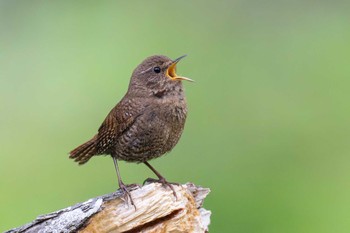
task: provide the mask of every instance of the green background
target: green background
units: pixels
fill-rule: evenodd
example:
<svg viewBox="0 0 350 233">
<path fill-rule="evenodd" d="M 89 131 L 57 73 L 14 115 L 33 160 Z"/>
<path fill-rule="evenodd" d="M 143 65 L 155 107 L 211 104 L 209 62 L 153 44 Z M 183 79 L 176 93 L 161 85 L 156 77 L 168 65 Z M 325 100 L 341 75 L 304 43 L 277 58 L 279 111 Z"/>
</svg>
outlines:
<svg viewBox="0 0 350 233">
<path fill-rule="evenodd" d="M 94 135 L 107 113 L 122 97 L 126 91 L 132 70 L 148 55 L 163 54 L 173 58 L 186 54 L 190 55 L 178 65 L 178 73 L 194 79 L 195 83 L 185 83 L 189 113 L 184 133 L 178 145 L 170 154 L 151 162 L 169 181 L 184 182 L 190 181 L 213 190 L 204 203 L 212 212 L 211 232 L 283 233 L 294 232 L 350 232 L 350 2 L 330 1 L 62 1 L 13 1 L 0 1 L 0 232 L 28 222 L 40 215 L 116 190 L 117 182 L 112 160 L 108 157 L 99 157 L 80 167 L 68 158 L 68 152 Z M 125 183 L 140 183 L 153 174 L 145 166 L 120 162 L 121 172 Z"/>
</svg>

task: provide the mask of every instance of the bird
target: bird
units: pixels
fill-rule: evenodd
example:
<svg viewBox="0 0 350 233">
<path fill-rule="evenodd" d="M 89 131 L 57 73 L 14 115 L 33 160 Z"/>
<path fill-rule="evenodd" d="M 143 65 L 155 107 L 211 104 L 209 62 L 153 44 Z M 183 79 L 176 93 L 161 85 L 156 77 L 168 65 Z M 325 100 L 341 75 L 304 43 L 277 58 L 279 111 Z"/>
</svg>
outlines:
<svg viewBox="0 0 350 233">
<path fill-rule="evenodd" d="M 117 105 L 111 110 L 99 128 L 97 133 L 89 140 L 76 148 L 69 153 L 69 158 L 73 159 L 81 165 L 87 163 L 93 156 L 100 155 L 109 155 L 112 157 L 118 180 L 118 184 L 124 198 L 132 204 L 136 208 L 130 193 L 121 178 L 118 163 L 120 160 L 128 162 L 139 163 L 143 163 L 155 173 L 159 180 L 149 179 L 161 183 L 172 190 L 176 198 L 176 193 L 171 183 L 166 180 L 148 161 L 161 156 L 171 151 L 178 142 L 183 132 L 187 115 L 187 105 L 182 81 L 193 81 L 192 79 L 177 75 L 176 68 L 179 61 L 183 59 L 186 55 L 181 56 L 173 60 L 166 56 L 162 55 L 153 55 L 142 61 L 134 70 L 131 76 L 127 92 Z"/>
</svg>

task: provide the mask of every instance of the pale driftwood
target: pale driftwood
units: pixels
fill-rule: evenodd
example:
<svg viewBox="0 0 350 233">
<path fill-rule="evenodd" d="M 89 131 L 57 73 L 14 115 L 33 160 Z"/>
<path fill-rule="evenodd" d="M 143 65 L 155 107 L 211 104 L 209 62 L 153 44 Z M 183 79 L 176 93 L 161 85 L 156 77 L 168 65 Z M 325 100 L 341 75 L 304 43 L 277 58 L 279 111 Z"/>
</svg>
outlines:
<svg viewBox="0 0 350 233">
<path fill-rule="evenodd" d="M 58 232 L 62 233 L 71 232 L 121 233 L 142 232 L 177 232 L 181 233 L 190 232 L 207 232 L 210 219 L 211 212 L 202 208 L 203 202 L 210 190 L 190 183 L 178 186 L 174 185 L 177 196 L 177 200 L 169 188 L 164 188 L 160 183 L 150 183 L 140 187 L 133 185 L 131 194 L 137 209 L 122 200 L 120 192 L 109 194 L 91 199 L 85 202 L 48 214 L 40 216 L 32 222 L 18 228 L 10 230 L 6 233 L 34 233 Z"/>
</svg>

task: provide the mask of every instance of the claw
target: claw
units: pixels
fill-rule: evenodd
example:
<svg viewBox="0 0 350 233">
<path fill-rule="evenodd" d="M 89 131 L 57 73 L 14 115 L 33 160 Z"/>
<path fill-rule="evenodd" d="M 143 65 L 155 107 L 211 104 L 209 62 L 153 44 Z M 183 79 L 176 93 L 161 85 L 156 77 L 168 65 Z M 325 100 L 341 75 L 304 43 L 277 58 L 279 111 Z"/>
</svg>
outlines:
<svg viewBox="0 0 350 233">
<path fill-rule="evenodd" d="M 143 183 L 143 184 L 148 183 L 161 183 L 164 188 L 168 187 L 172 190 L 174 197 L 175 195 L 176 201 L 178 200 L 176 192 L 173 186 L 174 185 L 180 186 L 179 185 L 181 184 L 173 182 L 169 182 L 163 177 L 159 179 L 147 178 Z"/>
<path fill-rule="evenodd" d="M 129 199 L 131 204 L 131 206 L 132 204 L 136 211 L 136 205 L 135 205 L 131 196 L 131 194 L 127 188 L 127 186 L 123 183 L 122 182 L 118 185 L 120 186 L 120 190 L 121 190 L 123 194 L 121 199 L 122 199 L 126 202 L 128 203 L 128 207 L 129 205 Z"/>
</svg>

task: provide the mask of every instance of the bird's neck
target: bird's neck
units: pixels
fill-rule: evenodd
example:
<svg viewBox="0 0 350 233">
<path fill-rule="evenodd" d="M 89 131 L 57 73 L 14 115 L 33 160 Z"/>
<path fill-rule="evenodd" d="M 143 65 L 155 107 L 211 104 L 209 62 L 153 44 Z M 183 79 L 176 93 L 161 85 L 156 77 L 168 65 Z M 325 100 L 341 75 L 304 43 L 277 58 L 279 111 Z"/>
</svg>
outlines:
<svg viewBox="0 0 350 233">
<path fill-rule="evenodd" d="M 177 82 L 179 83 L 174 83 L 171 85 L 162 83 L 158 83 L 155 85 L 150 87 L 149 85 L 148 87 L 142 86 L 134 86 L 134 88 L 129 88 L 127 95 L 135 97 L 138 98 L 150 98 L 159 99 L 174 98 L 178 98 L 182 99 L 184 98 L 184 94 L 183 87 L 181 82 Z"/>
<path fill-rule="evenodd" d="M 151 97 L 163 99 L 161 98 L 180 98 L 180 99 L 184 97 L 184 93 L 182 85 L 181 86 L 181 82 L 180 85 L 166 86 L 159 88 L 155 88 L 157 89 L 150 90 L 149 94 Z"/>
</svg>

